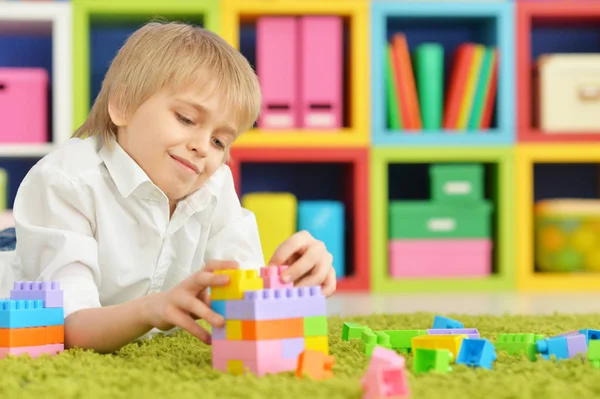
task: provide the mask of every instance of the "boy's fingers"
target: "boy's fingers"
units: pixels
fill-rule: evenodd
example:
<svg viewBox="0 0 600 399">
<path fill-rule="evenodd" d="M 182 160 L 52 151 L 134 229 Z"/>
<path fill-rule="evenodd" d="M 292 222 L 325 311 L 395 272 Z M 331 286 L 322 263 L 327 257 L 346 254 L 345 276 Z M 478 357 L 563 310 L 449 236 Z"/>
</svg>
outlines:
<svg viewBox="0 0 600 399">
<path fill-rule="evenodd" d="M 321 241 L 313 245 L 294 263 L 289 266 L 282 274 L 281 278 L 285 282 L 295 281 L 312 270 L 319 261 L 321 255 L 325 250 L 325 246 Z"/>
<path fill-rule="evenodd" d="M 222 316 L 214 311 L 203 302 L 195 296 L 190 295 L 186 295 L 182 297 L 179 304 L 178 302 L 178 306 L 187 312 L 192 314 L 197 317 L 205 320 L 213 326 L 220 327 L 224 324 L 224 320 Z"/>
<path fill-rule="evenodd" d="M 294 234 L 288 239 L 278 246 L 274 252 L 268 264 L 275 265 L 281 265 L 285 263 L 291 257 L 297 252 L 310 243 L 313 239 L 311 235 L 306 231 L 303 230 Z"/>
<path fill-rule="evenodd" d="M 331 268 L 323 284 L 322 285 L 322 292 L 324 296 L 329 297 L 335 292 L 337 284 L 335 269 Z"/>
<path fill-rule="evenodd" d="M 184 330 L 188 332 L 192 335 L 196 337 L 203 342 L 207 344 L 211 344 L 211 335 L 202 327 L 194 320 L 189 316 L 186 315 L 182 312 L 177 312 L 177 313 L 173 321 L 173 324 Z"/>
<path fill-rule="evenodd" d="M 231 269 L 236 269 L 240 268 L 238 262 L 234 261 L 220 260 L 212 260 L 214 261 L 209 261 L 205 266 L 203 270 L 208 271 L 224 270 Z"/>
<path fill-rule="evenodd" d="M 193 291 L 196 294 L 207 287 L 214 286 L 223 286 L 228 284 L 230 279 L 228 275 L 224 274 L 215 274 L 202 270 L 192 275 L 185 280 L 182 284 L 185 289 L 189 291 Z"/>
</svg>

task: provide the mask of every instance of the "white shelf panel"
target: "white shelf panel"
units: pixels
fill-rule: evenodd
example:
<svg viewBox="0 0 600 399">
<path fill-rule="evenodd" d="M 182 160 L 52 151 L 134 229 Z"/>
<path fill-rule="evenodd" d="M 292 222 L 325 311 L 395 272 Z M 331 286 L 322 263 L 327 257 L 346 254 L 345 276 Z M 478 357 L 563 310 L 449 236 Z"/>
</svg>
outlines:
<svg viewBox="0 0 600 399">
<path fill-rule="evenodd" d="M 72 114 L 72 10 L 70 3 L 62 2 L 0 2 L 0 34 L 47 34 L 52 35 L 52 65 L 53 73 L 52 80 L 53 124 L 52 128 L 53 144 L 58 144 L 66 142 L 71 136 L 73 130 L 72 123 L 73 119 Z M 0 143 L 0 156 L 20 156 L 14 154 L 21 154 L 25 156 L 34 156 L 38 154 L 45 153 L 51 148 L 52 144 L 44 145 L 7 146 Z"/>
<path fill-rule="evenodd" d="M 49 143 L 47 144 L 12 144 L 0 143 L 0 158 L 18 158 L 31 157 L 33 158 L 38 157 L 42 157 L 49 153 L 54 147 L 54 145 Z"/>
</svg>

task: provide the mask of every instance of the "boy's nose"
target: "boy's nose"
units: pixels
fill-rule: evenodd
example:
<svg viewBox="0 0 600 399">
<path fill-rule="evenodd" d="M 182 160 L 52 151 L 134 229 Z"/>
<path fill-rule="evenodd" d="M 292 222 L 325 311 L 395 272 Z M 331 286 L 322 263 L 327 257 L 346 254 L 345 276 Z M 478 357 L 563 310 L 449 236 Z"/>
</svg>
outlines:
<svg viewBox="0 0 600 399">
<path fill-rule="evenodd" d="M 188 149 L 194 152 L 199 156 L 203 157 L 207 156 L 210 145 L 210 137 L 206 138 L 207 137 L 198 137 L 191 140 L 188 145 Z"/>
</svg>

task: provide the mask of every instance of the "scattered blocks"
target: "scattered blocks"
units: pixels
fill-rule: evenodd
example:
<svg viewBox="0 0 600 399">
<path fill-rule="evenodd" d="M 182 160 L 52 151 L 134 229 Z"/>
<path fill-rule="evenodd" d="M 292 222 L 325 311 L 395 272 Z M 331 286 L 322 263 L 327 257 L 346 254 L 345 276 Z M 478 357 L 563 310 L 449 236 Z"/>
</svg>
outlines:
<svg viewBox="0 0 600 399">
<path fill-rule="evenodd" d="M 536 342 L 536 347 L 538 352 L 541 353 L 544 359 L 551 359 L 553 356 L 556 360 L 561 359 L 566 359 L 574 357 L 579 353 L 583 354 L 587 354 L 587 343 L 586 336 L 582 334 L 568 334 L 570 335 L 553 337 L 547 339 L 543 339 Z"/>
<path fill-rule="evenodd" d="M 390 338 L 385 332 L 379 331 L 374 332 L 370 329 L 365 329 L 361 335 L 361 340 L 359 343 L 359 347 L 361 352 L 370 357 L 375 347 L 380 347 L 388 349 L 392 349 Z"/>
<path fill-rule="evenodd" d="M 277 283 L 284 268 L 270 267 L 261 269 L 259 274 L 255 270 L 250 273 L 237 273 L 237 270 L 223 272 L 232 275 L 232 283 L 221 291 L 211 288 L 211 296 L 216 292 L 217 300 L 212 301 L 211 307 L 221 312 L 225 319 L 225 326 L 221 328 L 213 328 L 212 343 L 213 367 L 232 374 L 243 374 L 247 372 L 260 376 L 270 373 L 297 371 L 301 353 L 319 352 L 323 355 L 321 369 L 324 374 L 330 361 L 326 309 L 326 301 L 319 286 L 311 287 L 292 287 Z M 315 355 L 307 355 L 311 358 L 302 358 L 302 368 L 307 363 L 314 364 Z"/>
<path fill-rule="evenodd" d="M 349 322 L 344 322 L 342 329 L 342 340 L 347 341 L 351 339 L 360 339 L 363 331 L 369 327 L 364 326 L 357 323 Z"/>
<path fill-rule="evenodd" d="M 600 340 L 600 330 L 588 329 L 582 329 L 578 331 L 578 332 L 586 336 L 586 339 L 588 344 L 588 346 L 590 341 L 595 340 Z"/>
<path fill-rule="evenodd" d="M 593 367 L 597 369 L 600 368 L 600 340 L 591 340 L 589 343 L 588 347 L 587 358 L 590 363 Z"/>
<path fill-rule="evenodd" d="M 463 340 L 469 338 L 465 335 L 423 335 L 412 338 L 412 351 L 414 352 L 417 348 L 434 349 L 447 349 L 452 353 L 453 359 L 457 359 L 461 346 Z"/>
<path fill-rule="evenodd" d="M 470 338 L 480 338 L 480 335 L 477 329 L 473 328 L 460 328 L 456 329 L 428 329 L 427 332 L 430 335 L 466 335 Z"/>
<path fill-rule="evenodd" d="M 435 349 L 417 348 L 414 353 L 413 366 L 413 370 L 415 374 L 426 373 L 430 371 L 445 373 L 451 371 L 452 369 L 450 365 L 453 360 L 453 355 L 448 349 Z"/>
<path fill-rule="evenodd" d="M 361 386 L 364 392 L 363 399 L 398 398 L 410 397 L 410 389 L 408 383 L 407 371 L 405 365 L 405 358 L 399 355 L 393 350 L 381 347 L 375 347 L 368 367 L 361 381 Z"/>
<path fill-rule="evenodd" d="M 296 375 L 299 379 L 305 376 L 305 375 L 315 380 L 321 380 L 333 377 L 333 373 L 332 369 L 336 359 L 330 355 L 325 355 L 323 352 L 310 350 L 305 350 L 298 357 L 298 361 L 296 371 Z"/>
<path fill-rule="evenodd" d="M 536 361 L 538 352 L 536 346 L 536 342 L 545 338 L 545 336 L 541 334 L 525 333 L 499 333 L 495 345 L 496 349 L 505 351 L 510 355 L 524 355 L 532 361 Z"/>
<path fill-rule="evenodd" d="M 494 346 L 488 339 L 474 338 L 476 339 L 463 339 L 461 347 L 458 356 L 456 360 L 456 364 L 462 364 L 473 367 L 481 367 L 491 369 L 493 363 L 497 357 Z"/>
<path fill-rule="evenodd" d="M 58 282 L 17 281 L 14 285 L 10 298 L 0 300 L 0 359 L 10 355 L 18 356 L 26 353 L 33 358 L 45 353 L 52 355 L 64 351 L 64 320 L 63 293 Z"/>
<path fill-rule="evenodd" d="M 432 329 L 460 329 L 464 328 L 464 324 L 458 321 L 442 316 L 436 315 L 434 318 L 434 323 L 433 321 Z"/>
</svg>

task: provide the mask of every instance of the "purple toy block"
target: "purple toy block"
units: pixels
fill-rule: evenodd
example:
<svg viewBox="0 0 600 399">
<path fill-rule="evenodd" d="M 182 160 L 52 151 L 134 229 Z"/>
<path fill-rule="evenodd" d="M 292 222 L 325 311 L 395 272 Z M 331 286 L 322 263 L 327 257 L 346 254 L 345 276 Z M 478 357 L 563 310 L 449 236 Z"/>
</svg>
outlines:
<svg viewBox="0 0 600 399">
<path fill-rule="evenodd" d="M 229 300 L 226 304 L 226 309 L 227 319 L 232 320 L 268 320 L 326 315 L 326 297 L 322 294 L 320 286 L 314 286 L 312 287 L 297 287 L 277 289 L 268 289 L 253 291 L 248 291 L 244 293 L 244 298 L 240 300 Z"/>
<path fill-rule="evenodd" d="M 63 292 L 60 288 L 60 283 L 55 281 L 15 281 L 12 289 L 10 293 L 10 299 L 19 300 L 42 300 L 45 308 L 59 308 L 63 307 Z"/>
<path fill-rule="evenodd" d="M 289 339 L 282 339 L 282 358 L 286 359 L 293 358 L 297 358 L 300 354 L 305 348 L 305 338 L 291 338 Z"/>
<path fill-rule="evenodd" d="M 427 331 L 428 335 L 467 335 L 471 339 L 480 339 L 480 334 L 476 328 L 458 328 L 456 329 L 428 329 Z"/>
<path fill-rule="evenodd" d="M 226 328 L 225 326 L 223 327 L 213 327 L 212 330 L 212 339 L 215 340 L 226 340 Z"/>
<path fill-rule="evenodd" d="M 587 354 L 587 340 L 585 335 L 581 334 L 574 335 L 570 335 L 566 336 L 568 353 L 569 358 L 573 357 L 580 353 L 580 354 L 585 355 Z"/>
</svg>

